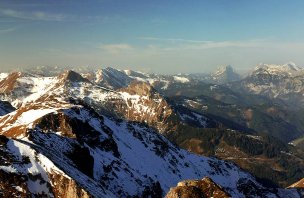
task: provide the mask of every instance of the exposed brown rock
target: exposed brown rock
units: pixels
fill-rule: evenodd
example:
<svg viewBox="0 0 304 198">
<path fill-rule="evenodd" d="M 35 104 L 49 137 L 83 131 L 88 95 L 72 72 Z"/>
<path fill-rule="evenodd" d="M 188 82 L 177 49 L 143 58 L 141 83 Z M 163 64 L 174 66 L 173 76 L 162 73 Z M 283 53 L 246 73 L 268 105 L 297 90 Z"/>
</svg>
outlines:
<svg viewBox="0 0 304 198">
<path fill-rule="evenodd" d="M 304 191 L 304 178 L 295 183 L 287 187 L 288 188 L 292 188 L 303 189 Z"/>
<path fill-rule="evenodd" d="M 183 181 L 178 183 L 177 187 L 171 188 L 167 195 L 166 194 L 166 198 L 200 198 L 204 197 L 209 198 L 209 197 L 218 198 L 226 198 L 231 197 L 223 188 L 218 185 L 211 179 L 207 177 L 206 177 L 201 180 L 189 180 Z"/>
<path fill-rule="evenodd" d="M 133 81 L 127 88 L 121 89 L 120 90 L 120 91 L 124 91 L 129 93 L 129 94 L 133 95 L 137 94 L 138 95 L 151 97 L 156 94 L 159 95 L 154 89 L 152 86 L 145 82 L 143 82 Z"/>
<path fill-rule="evenodd" d="M 31 197 L 31 194 L 28 189 L 26 184 L 27 178 L 24 176 L 14 173 L 8 173 L 2 170 L 0 170 L 0 197 L 21 197 L 23 198 L 27 197 Z"/>
<path fill-rule="evenodd" d="M 71 125 L 70 124 L 71 120 L 69 117 L 62 113 L 54 114 L 55 113 L 51 113 L 49 114 L 44 116 L 36 121 L 35 120 L 35 125 L 42 129 L 43 130 L 60 131 L 62 135 L 71 138 L 76 138 L 76 134 Z"/>
<path fill-rule="evenodd" d="M 63 197 L 72 198 L 87 198 L 92 197 L 89 193 L 82 188 L 73 180 L 63 176 L 64 175 L 56 174 L 49 174 L 49 176 L 51 180 L 53 185 L 52 186 L 53 192 L 55 197 L 59 198 Z"/>
<path fill-rule="evenodd" d="M 19 72 L 14 72 L 10 74 L 7 77 L 1 81 L 0 82 L 0 93 L 5 93 L 3 94 L 11 92 L 15 87 L 17 83 L 17 79 L 23 75 Z"/>
</svg>

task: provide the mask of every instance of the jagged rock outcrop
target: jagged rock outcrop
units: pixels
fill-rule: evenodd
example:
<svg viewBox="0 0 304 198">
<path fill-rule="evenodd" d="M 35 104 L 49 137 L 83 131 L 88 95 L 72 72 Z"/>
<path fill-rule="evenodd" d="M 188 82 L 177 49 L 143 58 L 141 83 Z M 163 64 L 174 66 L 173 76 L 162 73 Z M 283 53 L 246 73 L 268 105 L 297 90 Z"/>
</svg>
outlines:
<svg viewBox="0 0 304 198">
<path fill-rule="evenodd" d="M 177 187 L 171 188 L 169 192 L 167 193 L 166 198 L 189 198 L 187 197 L 196 198 L 200 198 L 204 197 L 209 198 L 207 197 L 220 198 L 228 198 L 232 196 L 223 189 L 223 188 L 216 184 L 213 180 L 208 177 L 206 177 L 201 180 L 187 180 L 177 183 Z"/>
<path fill-rule="evenodd" d="M 300 180 L 293 184 L 288 187 L 289 188 L 295 188 L 304 189 L 304 178 Z"/>
<path fill-rule="evenodd" d="M 304 178 L 295 183 L 287 187 L 287 189 L 296 189 L 299 193 L 301 196 L 302 197 L 304 197 Z"/>
</svg>

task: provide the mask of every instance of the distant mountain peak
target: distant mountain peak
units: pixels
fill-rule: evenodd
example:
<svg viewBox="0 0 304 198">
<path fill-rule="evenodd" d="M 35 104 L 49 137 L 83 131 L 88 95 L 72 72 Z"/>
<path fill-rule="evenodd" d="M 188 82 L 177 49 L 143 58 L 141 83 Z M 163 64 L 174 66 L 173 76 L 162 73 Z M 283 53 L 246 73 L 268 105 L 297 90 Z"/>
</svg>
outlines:
<svg viewBox="0 0 304 198">
<path fill-rule="evenodd" d="M 122 71 L 119 70 L 111 67 L 106 67 L 106 68 L 99 70 L 96 72 L 95 83 L 99 84 L 101 86 L 108 87 L 112 89 L 116 89 L 124 87 L 127 87 L 128 85 L 132 80 L 131 78 Z"/>
<path fill-rule="evenodd" d="M 293 62 L 289 62 L 285 64 L 284 65 L 284 66 L 289 68 L 291 70 L 298 71 L 303 70 L 303 68 L 297 65 Z"/>
<path fill-rule="evenodd" d="M 147 78 L 148 74 L 143 73 L 143 72 L 131 70 L 127 69 L 129 70 L 123 70 L 123 71 L 126 75 L 131 76 L 137 78 L 135 77 L 143 78 L 143 79 Z"/>
<path fill-rule="evenodd" d="M 212 79 L 218 83 L 225 83 L 240 80 L 240 75 L 236 73 L 231 65 L 227 65 L 219 67 L 217 71 L 212 74 L 211 75 Z"/>
<path fill-rule="evenodd" d="M 255 67 L 254 72 L 253 70 L 252 74 L 257 74 L 266 73 L 272 75 L 279 75 L 283 74 L 288 75 L 294 75 L 304 70 L 303 69 L 303 68 L 299 66 L 292 62 L 289 62 L 281 65 L 277 64 L 269 64 L 261 63 Z"/>
<path fill-rule="evenodd" d="M 63 81 L 78 82 L 89 82 L 89 80 L 85 78 L 84 78 L 78 73 L 72 70 L 68 70 L 66 71 L 60 75 L 60 77 Z"/>
</svg>

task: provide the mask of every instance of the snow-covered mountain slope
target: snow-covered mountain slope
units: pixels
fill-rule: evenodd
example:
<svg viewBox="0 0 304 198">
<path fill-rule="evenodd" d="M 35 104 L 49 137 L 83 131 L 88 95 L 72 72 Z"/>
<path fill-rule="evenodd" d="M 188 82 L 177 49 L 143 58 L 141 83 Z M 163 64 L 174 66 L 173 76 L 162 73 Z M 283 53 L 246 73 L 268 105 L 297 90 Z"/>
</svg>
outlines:
<svg viewBox="0 0 304 198">
<path fill-rule="evenodd" d="M 178 74 L 176 75 L 167 75 L 153 74 L 149 74 L 141 72 L 129 70 L 124 70 L 125 74 L 129 76 L 129 77 L 133 79 L 141 82 L 145 82 L 151 85 L 151 86 L 158 87 L 162 89 L 167 89 L 167 88 L 169 84 L 179 83 L 183 84 L 186 83 L 190 83 L 193 81 L 192 80 L 189 76 L 189 75 Z"/>
<path fill-rule="evenodd" d="M 9 138 L 8 142 L 5 147 L 9 155 L 18 156 L 16 162 L 2 165 L 0 169 L 9 174 L 28 175 L 28 177 L 38 178 L 42 181 L 34 183 L 30 180 L 23 186 L 17 189 L 29 189 L 25 192 L 44 193 L 49 197 L 56 196 L 57 173 L 63 174 L 62 179 L 76 182 L 68 195 L 72 197 L 81 190 L 84 194 L 88 193 L 94 197 L 106 197 L 149 196 L 156 197 L 163 196 L 168 192 L 169 188 L 175 186 L 178 181 L 191 178 L 198 179 L 207 176 L 221 186 L 234 197 L 245 197 L 249 185 L 252 193 L 258 193 L 263 197 L 299 197 L 295 190 L 285 190 L 273 191 L 262 186 L 250 175 L 231 163 L 215 159 L 195 155 L 176 147 L 154 130 L 140 123 L 124 121 L 106 117 L 99 114 L 89 107 L 78 104 L 67 103 L 65 104 L 55 103 L 51 97 L 41 103 L 28 103 L 26 107 L 17 110 L 1 118 L 0 133 Z M 15 181 L 10 181 L 8 185 L 13 186 Z M 23 160 L 23 156 L 28 156 L 29 160 Z M 31 117 L 27 115 L 36 115 Z"/>
<path fill-rule="evenodd" d="M 71 98 L 83 100 L 86 104 L 91 106 L 98 111 L 108 115 L 133 121 L 144 122 L 148 124 L 149 126 L 154 127 L 160 132 L 169 132 L 169 129 L 177 125 L 179 121 L 187 123 L 191 117 L 191 122 L 200 121 L 198 127 L 207 127 L 209 122 L 201 115 L 185 111 L 178 114 L 166 100 L 163 96 L 162 96 L 152 87 L 148 83 L 140 81 L 134 81 L 125 88 L 114 90 L 102 87 L 98 83 L 92 82 L 73 71 L 67 71 L 56 77 L 30 77 L 30 80 L 26 77 L 21 76 L 15 79 L 17 86 L 13 86 L 7 94 L 2 94 L 2 96 L 17 106 L 22 107 L 31 102 L 42 102 L 51 98 L 58 101 L 62 101 L 62 98 L 68 99 Z M 2 81 L 5 85 L 8 79 Z M 28 86 L 24 86 L 26 81 Z"/>
<path fill-rule="evenodd" d="M 0 73 L 0 81 L 7 77 L 8 75 L 8 73 Z"/>
<path fill-rule="evenodd" d="M 0 82 L 0 100 L 6 100 L 10 102 L 14 107 L 18 107 L 24 103 L 33 101 L 37 99 L 49 90 L 49 86 L 53 83 L 54 83 L 55 77 L 45 77 L 37 76 L 25 73 L 17 72 L 15 72 L 8 75 L 1 81 Z"/>
<path fill-rule="evenodd" d="M 108 67 L 103 69 L 98 70 L 95 72 L 91 72 L 83 73 L 82 76 L 99 85 L 104 87 L 116 90 L 116 89 L 123 88 L 127 87 L 130 83 L 134 81 L 145 82 L 153 86 L 158 87 L 162 89 L 166 89 L 169 84 L 178 83 L 189 83 L 193 80 L 187 75 L 181 75 L 183 74 L 175 75 L 169 75 L 149 74 L 137 71 L 127 70 L 120 70 Z"/>
<path fill-rule="evenodd" d="M 91 81 L 94 82 L 99 85 L 105 87 L 112 89 L 116 89 L 128 86 L 133 80 L 132 78 L 131 78 L 122 71 L 109 67 L 106 68 L 98 70 L 95 72 L 88 73 L 82 75 L 87 78 Z"/>
<path fill-rule="evenodd" d="M 38 152 L 31 146 L 19 140 L 14 140 L 1 135 L 0 138 L 0 151 L 1 155 L 0 172 L 0 193 L 1 197 L 53 197 L 67 197 L 72 194 L 75 195 L 79 194 L 79 197 L 89 197 L 89 194 L 83 189 L 71 178 L 56 166 L 52 161 L 42 154 Z"/>
</svg>

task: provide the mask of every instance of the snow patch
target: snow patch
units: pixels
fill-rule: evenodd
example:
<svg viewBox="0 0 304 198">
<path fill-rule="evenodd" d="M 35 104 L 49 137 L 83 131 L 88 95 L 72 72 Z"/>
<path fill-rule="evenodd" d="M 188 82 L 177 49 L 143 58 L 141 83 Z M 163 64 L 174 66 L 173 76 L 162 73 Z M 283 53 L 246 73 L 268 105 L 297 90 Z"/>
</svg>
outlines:
<svg viewBox="0 0 304 198">
<path fill-rule="evenodd" d="M 173 76 L 174 80 L 182 83 L 187 83 L 191 81 L 188 79 L 189 78 L 178 76 Z"/>
</svg>

